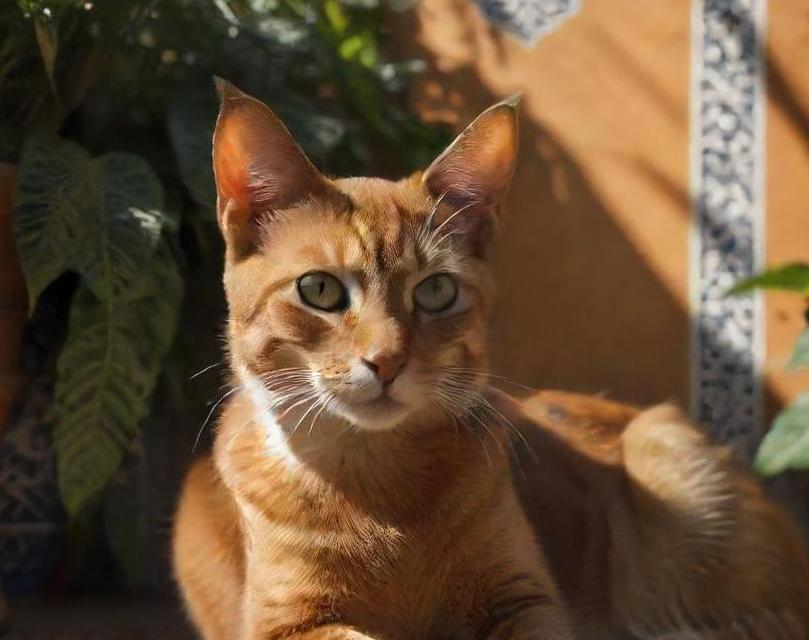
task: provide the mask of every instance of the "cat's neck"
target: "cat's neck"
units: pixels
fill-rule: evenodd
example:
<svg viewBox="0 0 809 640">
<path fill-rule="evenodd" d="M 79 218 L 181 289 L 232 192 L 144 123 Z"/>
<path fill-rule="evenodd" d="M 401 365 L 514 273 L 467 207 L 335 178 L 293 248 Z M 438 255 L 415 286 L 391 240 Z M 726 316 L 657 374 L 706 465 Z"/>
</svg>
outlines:
<svg viewBox="0 0 809 640">
<path fill-rule="evenodd" d="M 478 424 L 466 425 L 441 413 L 414 415 L 409 421 L 390 430 L 377 432 L 359 430 L 328 415 L 321 415 L 313 426 L 298 424 L 299 415 L 281 417 L 255 401 L 248 393 L 240 393 L 232 402 L 224 414 L 217 442 L 219 464 L 229 467 L 232 480 L 252 484 L 256 481 L 266 482 L 269 475 L 283 479 L 286 485 L 318 498 L 338 496 L 386 519 L 407 518 L 410 513 L 421 516 L 429 512 L 430 504 L 439 505 L 449 493 L 455 494 L 461 485 L 472 483 L 477 487 L 489 480 L 498 483 L 507 472 L 506 446 L 496 428 L 488 431 Z"/>
</svg>

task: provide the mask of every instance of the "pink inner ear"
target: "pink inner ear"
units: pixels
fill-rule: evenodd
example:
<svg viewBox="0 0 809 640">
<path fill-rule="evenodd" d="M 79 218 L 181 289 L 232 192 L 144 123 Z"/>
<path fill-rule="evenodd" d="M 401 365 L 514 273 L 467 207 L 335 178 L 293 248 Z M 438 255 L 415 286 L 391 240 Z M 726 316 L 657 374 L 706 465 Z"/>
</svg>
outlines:
<svg viewBox="0 0 809 640">
<path fill-rule="evenodd" d="M 247 212 L 250 208 L 249 187 L 249 156 L 244 144 L 244 133 L 241 129 L 240 117 L 234 115 L 230 118 L 226 118 L 217 131 L 215 140 L 214 159 L 214 168 L 220 200 L 225 200 L 221 204 L 222 209 L 228 205 L 228 201 L 233 201 L 230 205 L 231 210 L 243 210 Z"/>
<path fill-rule="evenodd" d="M 305 156 L 283 124 L 266 105 L 221 80 L 218 85 L 222 102 L 213 141 L 213 161 L 218 193 L 218 214 L 220 226 L 224 229 L 239 226 L 244 227 L 256 217 L 276 209 L 282 209 L 307 196 L 325 188 L 326 181 Z"/>
<path fill-rule="evenodd" d="M 476 119 L 425 172 L 424 181 L 429 191 L 436 197 L 443 195 L 451 201 L 458 202 L 478 201 L 481 205 L 497 205 L 506 193 L 513 174 L 517 151 L 517 131 L 516 114 L 512 105 L 500 104 L 489 109 Z"/>
</svg>

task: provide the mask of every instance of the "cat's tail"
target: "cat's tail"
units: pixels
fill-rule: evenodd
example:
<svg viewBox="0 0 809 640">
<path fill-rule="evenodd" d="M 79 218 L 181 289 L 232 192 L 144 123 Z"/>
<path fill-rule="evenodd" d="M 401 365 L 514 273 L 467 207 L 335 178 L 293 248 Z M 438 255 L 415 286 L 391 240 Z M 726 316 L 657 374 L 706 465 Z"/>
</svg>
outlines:
<svg viewBox="0 0 809 640">
<path fill-rule="evenodd" d="M 622 435 L 627 500 L 616 500 L 610 515 L 615 544 L 612 577 L 616 611 L 639 638 L 716 638 L 808 640 L 809 636 L 809 561 L 803 539 L 789 516 L 767 499 L 757 481 L 736 461 L 729 449 L 712 445 L 705 434 L 687 420 L 675 406 L 662 405 L 638 414 Z"/>
</svg>

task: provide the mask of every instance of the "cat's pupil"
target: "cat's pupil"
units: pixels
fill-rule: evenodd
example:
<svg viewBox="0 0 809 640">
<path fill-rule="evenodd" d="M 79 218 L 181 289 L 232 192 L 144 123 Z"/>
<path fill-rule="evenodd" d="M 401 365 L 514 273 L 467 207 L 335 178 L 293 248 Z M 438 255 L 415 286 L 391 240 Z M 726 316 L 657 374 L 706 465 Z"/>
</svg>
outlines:
<svg viewBox="0 0 809 640">
<path fill-rule="evenodd" d="M 425 311 L 432 312 L 443 311 L 451 307 L 457 296 L 457 285 L 452 277 L 447 274 L 440 273 L 429 277 L 422 281 L 414 290 L 414 300 L 417 306 Z"/>
<path fill-rule="evenodd" d="M 333 275 L 323 272 L 310 272 L 300 277 L 297 282 L 297 287 L 300 298 L 306 305 L 325 311 L 338 311 L 345 310 L 349 304 L 348 294 L 342 282 Z"/>
</svg>

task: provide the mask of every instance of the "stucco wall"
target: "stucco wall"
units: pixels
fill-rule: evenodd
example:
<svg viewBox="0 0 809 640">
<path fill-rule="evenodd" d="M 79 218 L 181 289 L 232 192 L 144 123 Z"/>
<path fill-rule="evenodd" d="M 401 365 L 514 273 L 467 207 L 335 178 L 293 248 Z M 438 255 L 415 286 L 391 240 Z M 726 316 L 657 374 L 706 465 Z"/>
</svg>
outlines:
<svg viewBox="0 0 809 640">
<path fill-rule="evenodd" d="M 495 371 L 524 384 L 605 393 L 617 398 L 645 403 L 672 398 L 687 404 L 690 390 L 691 300 L 692 270 L 689 241 L 693 217 L 690 185 L 691 133 L 692 4 L 688 1 L 644 3 L 642 12 L 636 0 L 583 0 L 579 13 L 529 48 L 491 25 L 470 0 L 421 0 L 415 17 L 396 16 L 392 19 L 402 47 L 427 60 L 429 71 L 418 85 L 413 100 L 426 116 L 451 122 L 458 129 L 489 104 L 518 91 L 523 93 L 521 157 L 496 258 L 501 294 L 493 328 L 493 359 Z M 809 257 L 809 128 L 806 116 L 809 111 L 809 24 L 802 0 L 789 0 L 771 5 L 767 16 L 766 191 L 765 244 L 768 263 Z M 766 347 L 761 368 L 771 406 L 809 386 L 809 377 L 782 371 L 791 346 L 802 326 L 800 299 L 772 295 L 765 305 Z"/>
</svg>

